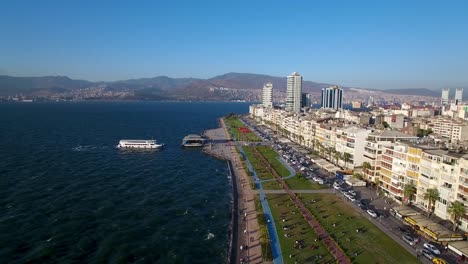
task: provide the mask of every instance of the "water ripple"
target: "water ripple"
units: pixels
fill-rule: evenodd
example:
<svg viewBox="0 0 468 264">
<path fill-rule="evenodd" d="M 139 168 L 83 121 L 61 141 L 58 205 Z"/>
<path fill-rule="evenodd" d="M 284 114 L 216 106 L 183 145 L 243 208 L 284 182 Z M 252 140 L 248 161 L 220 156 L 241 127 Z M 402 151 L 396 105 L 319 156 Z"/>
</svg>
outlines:
<svg viewBox="0 0 468 264">
<path fill-rule="evenodd" d="M 167 263 L 220 263 L 225 261 L 228 243 L 229 213 L 229 194 L 225 163 L 209 158 L 197 150 L 185 150 L 179 147 L 181 138 L 188 133 L 195 133 L 216 125 L 216 118 L 231 112 L 245 112 L 248 106 L 239 104 L 129 103 L 83 103 L 79 104 L 0 104 L 0 175 L 0 205 L 3 210 L 0 219 L 0 260 L 11 263 L 39 262 L 43 263 L 80 262 L 94 263 L 111 262 L 146 263 L 150 262 Z M 121 151 L 114 147 L 120 138 L 155 138 L 167 144 L 167 148 L 160 151 Z"/>
</svg>

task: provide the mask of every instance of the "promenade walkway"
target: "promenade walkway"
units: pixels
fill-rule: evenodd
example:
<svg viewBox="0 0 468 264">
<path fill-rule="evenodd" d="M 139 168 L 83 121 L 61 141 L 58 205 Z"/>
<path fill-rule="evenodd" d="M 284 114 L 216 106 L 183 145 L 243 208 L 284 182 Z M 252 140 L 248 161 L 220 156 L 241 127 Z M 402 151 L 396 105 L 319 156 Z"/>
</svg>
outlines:
<svg viewBox="0 0 468 264">
<path fill-rule="evenodd" d="M 268 168 L 271 174 L 276 178 L 278 182 L 282 187 L 285 192 L 289 195 L 291 199 L 299 209 L 311 227 L 312 227 L 319 237 L 327 247 L 330 252 L 335 258 L 338 262 L 346 264 L 351 263 L 351 261 L 349 258 L 336 243 L 329 235 L 324 228 L 320 225 L 306 208 L 300 199 L 297 198 L 296 194 L 289 190 L 289 188 L 282 178 L 278 174 L 269 164 L 263 155 L 255 148 L 254 149 L 258 157 L 261 159 L 266 168 Z"/>
<path fill-rule="evenodd" d="M 230 250 L 229 263 L 241 263 L 241 258 L 246 263 L 265 263 L 262 258 L 259 229 L 255 207 L 254 195 L 248 183 L 248 177 L 243 167 L 235 146 L 228 144 L 229 134 L 227 128 L 222 119 L 220 121 L 221 128 L 208 130 L 204 134 L 208 139 L 208 144 L 205 145 L 203 151 L 208 154 L 227 161 L 231 164 L 233 187 L 234 210 L 233 215 L 232 237 Z M 242 245 L 243 250 L 239 249 Z"/>
<path fill-rule="evenodd" d="M 239 150 L 244 157 L 249 170 L 254 178 L 256 187 L 258 190 L 256 191 L 259 195 L 260 200 L 265 217 L 267 221 L 267 225 L 268 231 L 270 238 L 270 242 L 272 247 L 273 263 L 276 264 L 283 264 L 283 258 L 278 236 L 276 228 L 274 219 L 263 189 L 259 178 L 252 166 L 245 153 L 240 146 L 240 150 Z"/>
</svg>

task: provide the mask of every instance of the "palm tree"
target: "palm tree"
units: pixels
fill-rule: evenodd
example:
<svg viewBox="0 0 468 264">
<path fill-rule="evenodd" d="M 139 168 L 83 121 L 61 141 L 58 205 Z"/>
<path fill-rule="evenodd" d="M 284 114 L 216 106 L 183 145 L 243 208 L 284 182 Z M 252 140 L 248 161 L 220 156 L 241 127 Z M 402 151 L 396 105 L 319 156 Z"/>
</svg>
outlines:
<svg viewBox="0 0 468 264">
<path fill-rule="evenodd" d="M 333 147 L 328 147 L 327 146 L 326 151 L 328 155 L 328 158 L 331 162 L 332 158 L 331 156 L 334 149 Z"/>
<path fill-rule="evenodd" d="M 350 160 L 351 158 L 351 154 L 346 152 L 344 153 L 343 154 L 343 160 L 345 163 L 345 168 L 347 168 L 347 164 Z"/>
<path fill-rule="evenodd" d="M 407 198 L 408 204 L 411 203 L 413 197 L 416 192 L 416 189 L 414 185 L 412 184 L 405 184 L 404 187 L 403 194 L 404 192 L 404 197 Z"/>
<path fill-rule="evenodd" d="M 336 159 L 336 165 L 338 165 L 338 162 L 342 157 L 341 153 L 335 150 L 333 154 L 334 154 L 334 158 Z"/>
<path fill-rule="evenodd" d="M 380 179 L 378 178 L 375 179 L 376 189 L 376 194 L 380 194 L 379 193 Z"/>
<path fill-rule="evenodd" d="M 366 174 L 368 174 L 368 172 L 371 168 L 371 164 L 370 163 L 366 161 L 367 162 L 363 162 L 362 165 L 363 172 Z"/>
<path fill-rule="evenodd" d="M 435 209 L 435 203 L 440 197 L 439 191 L 437 189 L 433 188 L 431 189 L 427 189 L 426 193 L 424 193 L 423 198 L 424 200 L 428 200 L 429 217 L 434 211 Z"/>
<path fill-rule="evenodd" d="M 455 232 L 458 226 L 460 218 L 464 216 L 466 212 L 466 211 L 464 203 L 459 201 L 454 201 L 456 202 L 452 202 L 450 206 L 448 207 L 447 212 L 453 217 L 454 221 L 453 220 L 454 225 L 453 230 Z"/>
</svg>

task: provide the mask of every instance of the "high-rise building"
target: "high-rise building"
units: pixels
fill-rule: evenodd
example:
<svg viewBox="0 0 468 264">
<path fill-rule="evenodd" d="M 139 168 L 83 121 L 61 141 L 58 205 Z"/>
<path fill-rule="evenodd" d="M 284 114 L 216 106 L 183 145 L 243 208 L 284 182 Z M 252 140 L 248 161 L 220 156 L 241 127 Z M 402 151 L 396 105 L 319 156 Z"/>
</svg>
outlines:
<svg viewBox="0 0 468 264">
<path fill-rule="evenodd" d="M 444 105 L 448 105 L 449 103 L 449 93 L 450 89 L 448 88 L 443 88 L 442 91 L 441 100 L 441 104 Z"/>
<path fill-rule="evenodd" d="M 321 106 L 322 108 L 335 109 L 342 109 L 343 95 L 343 90 L 337 86 L 331 86 L 333 87 L 323 88 L 322 91 Z"/>
<path fill-rule="evenodd" d="M 293 72 L 292 74 L 287 77 L 287 89 L 286 106 L 286 111 L 300 112 L 301 106 L 302 83 L 302 76 L 297 73 L 298 72 Z"/>
<path fill-rule="evenodd" d="M 311 107 L 312 103 L 312 95 L 308 93 L 302 93 L 301 106 L 302 107 Z"/>
<path fill-rule="evenodd" d="M 263 106 L 268 107 L 272 107 L 273 105 L 273 96 L 272 91 L 273 87 L 272 83 L 267 83 L 263 85 L 262 102 Z"/>
<path fill-rule="evenodd" d="M 457 88 L 455 92 L 455 104 L 457 105 L 461 104 L 463 96 L 463 88 Z"/>
</svg>

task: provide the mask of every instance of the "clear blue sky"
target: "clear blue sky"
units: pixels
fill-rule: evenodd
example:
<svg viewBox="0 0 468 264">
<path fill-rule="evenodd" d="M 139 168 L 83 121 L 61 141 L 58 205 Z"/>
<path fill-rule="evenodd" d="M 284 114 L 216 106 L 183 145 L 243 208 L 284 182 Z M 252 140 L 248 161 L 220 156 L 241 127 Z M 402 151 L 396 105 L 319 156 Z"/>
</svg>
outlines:
<svg viewBox="0 0 468 264">
<path fill-rule="evenodd" d="M 307 80 L 370 88 L 391 88 L 461 86 L 468 87 L 468 1 L 349 1 L 242 1 L 84 1 L 16 1 L 1 1 L 0 10 L 0 74 L 20 76 L 65 75 L 74 78 L 93 80 L 114 80 L 165 75 L 173 77 L 192 77 L 207 78 L 229 72 L 246 72 L 285 76 L 296 70 Z"/>
</svg>

